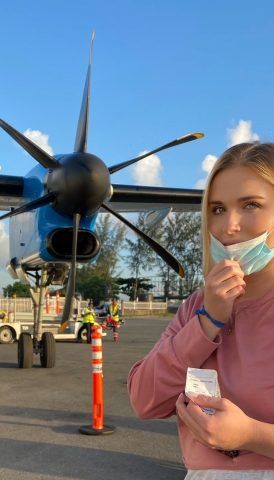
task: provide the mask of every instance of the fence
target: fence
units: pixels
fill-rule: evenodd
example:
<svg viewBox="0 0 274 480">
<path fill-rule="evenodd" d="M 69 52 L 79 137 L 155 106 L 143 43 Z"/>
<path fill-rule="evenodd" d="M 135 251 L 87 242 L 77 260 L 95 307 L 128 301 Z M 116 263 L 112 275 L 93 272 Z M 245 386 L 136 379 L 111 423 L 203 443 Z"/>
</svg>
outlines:
<svg viewBox="0 0 274 480">
<path fill-rule="evenodd" d="M 149 301 L 151 302 L 131 301 L 132 302 L 126 301 L 122 301 L 121 303 L 121 307 L 122 315 L 150 315 L 154 314 L 155 315 L 168 312 L 167 311 L 167 302 L 155 302 Z"/>
<path fill-rule="evenodd" d="M 9 312 L 16 313 L 31 313 L 33 310 L 33 303 L 31 298 L 0 298 L 0 309 Z M 66 298 L 62 297 L 55 296 L 48 299 L 44 298 L 44 312 L 51 314 L 57 314 L 61 312 L 64 305 L 65 299 Z"/>
<path fill-rule="evenodd" d="M 122 301 L 122 309 L 125 310 L 166 310 L 167 308 L 167 302 L 150 302 L 130 301 L 132 302 L 126 301 Z"/>
<path fill-rule="evenodd" d="M 123 315 L 135 315 L 158 314 L 167 312 L 167 302 L 161 302 L 121 301 L 121 310 Z M 10 318 L 15 319 L 24 316 L 33 315 L 33 303 L 31 298 L 0 298 L 0 309 L 8 312 Z M 65 297 L 61 297 L 57 296 L 45 297 L 43 309 L 43 315 L 47 316 L 56 317 L 62 313 L 65 301 Z M 86 301 L 81 302 L 74 300 L 74 309 L 77 309 L 79 315 L 82 308 L 86 307 Z"/>
</svg>

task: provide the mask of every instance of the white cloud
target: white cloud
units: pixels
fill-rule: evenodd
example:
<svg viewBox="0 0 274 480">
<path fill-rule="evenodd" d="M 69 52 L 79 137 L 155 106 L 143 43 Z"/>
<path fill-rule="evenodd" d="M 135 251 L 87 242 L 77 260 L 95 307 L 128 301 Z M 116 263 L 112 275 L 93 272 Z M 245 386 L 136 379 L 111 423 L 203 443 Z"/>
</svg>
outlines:
<svg viewBox="0 0 274 480">
<path fill-rule="evenodd" d="M 194 186 L 195 189 L 199 189 L 203 190 L 204 189 L 206 184 L 207 178 L 205 178 L 201 179 L 197 180 L 197 181 Z"/>
<path fill-rule="evenodd" d="M 228 145 L 228 146 L 232 146 L 241 143 L 246 142 L 250 142 L 259 140 L 259 135 L 256 133 L 252 131 L 252 122 L 249 120 L 240 120 L 238 124 L 233 128 L 231 129 L 227 129 Z"/>
<path fill-rule="evenodd" d="M 132 166 L 131 173 L 134 180 L 135 184 L 140 185 L 160 186 L 163 184 L 161 176 L 163 169 L 160 158 L 157 155 L 153 154 L 136 163 Z M 142 155 L 148 151 L 144 151 L 139 154 Z"/>
<path fill-rule="evenodd" d="M 42 149 L 48 153 L 49 155 L 53 155 L 53 151 L 52 147 L 48 144 L 49 136 L 45 134 L 38 130 L 33 130 L 29 128 L 28 128 L 23 134 L 37 145 Z"/>
<path fill-rule="evenodd" d="M 210 154 L 207 154 L 202 163 L 202 170 L 206 172 L 208 174 L 210 173 L 217 159 L 218 158 L 214 155 Z"/>
<path fill-rule="evenodd" d="M 0 268 L 5 268 L 8 261 L 10 257 L 9 256 L 9 236 L 5 229 L 5 224 L 2 222 L 0 222 Z"/>
<path fill-rule="evenodd" d="M 207 154 L 202 163 L 202 170 L 206 172 L 208 177 L 208 175 L 211 171 L 217 159 L 218 158 L 214 155 L 210 154 Z M 194 188 L 200 189 L 204 189 L 207 179 L 207 177 L 198 180 L 195 185 Z"/>
<path fill-rule="evenodd" d="M 227 130 L 228 146 L 230 147 L 237 144 L 245 142 L 251 142 L 259 140 L 259 135 L 252 131 L 252 122 L 249 120 L 240 120 L 237 125 L 233 128 Z M 217 159 L 216 155 L 208 154 L 204 159 L 202 163 L 202 170 L 206 172 L 208 176 L 212 169 Z M 198 180 L 195 184 L 194 188 L 200 189 L 204 189 L 208 177 Z"/>
</svg>

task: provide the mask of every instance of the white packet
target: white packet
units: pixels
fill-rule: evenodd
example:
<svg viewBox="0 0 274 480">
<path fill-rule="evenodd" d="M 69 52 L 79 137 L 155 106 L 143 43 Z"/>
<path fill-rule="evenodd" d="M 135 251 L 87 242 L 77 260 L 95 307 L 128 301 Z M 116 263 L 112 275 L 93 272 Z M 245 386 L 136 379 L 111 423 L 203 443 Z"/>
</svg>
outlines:
<svg viewBox="0 0 274 480">
<path fill-rule="evenodd" d="M 217 371 L 212 369 L 200 369 L 192 368 L 188 367 L 187 371 L 187 375 L 185 389 L 185 395 L 189 397 L 196 404 L 195 398 L 199 395 L 203 395 L 211 397 L 221 398 L 220 391 L 217 374 Z M 204 412 L 208 414 L 214 414 L 215 410 L 211 408 L 203 408 L 201 407 Z"/>
</svg>

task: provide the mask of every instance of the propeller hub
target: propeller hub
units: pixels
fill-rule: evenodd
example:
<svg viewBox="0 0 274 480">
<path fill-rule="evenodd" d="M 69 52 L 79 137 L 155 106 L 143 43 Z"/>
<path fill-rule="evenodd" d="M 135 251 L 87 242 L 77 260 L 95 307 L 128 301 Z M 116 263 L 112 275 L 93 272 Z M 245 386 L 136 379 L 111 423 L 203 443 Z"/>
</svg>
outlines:
<svg viewBox="0 0 274 480">
<path fill-rule="evenodd" d="M 90 215 L 96 212 L 100 208 L 102 203 L 108 198 L 111 186 L 110 183 L 110 177 L 108 169 L 102 160 L 93 154 L 83 153 L 73 153 L 73 154 L 57 156 L 60 166 L 49 173 L 47 181 L 47 187 L 49 191 L 54 193 L 56 197 L 54 207 L 59 211 L 65 214 L 72 215 L 77 212 L 83 215 Z"/>
</svg>

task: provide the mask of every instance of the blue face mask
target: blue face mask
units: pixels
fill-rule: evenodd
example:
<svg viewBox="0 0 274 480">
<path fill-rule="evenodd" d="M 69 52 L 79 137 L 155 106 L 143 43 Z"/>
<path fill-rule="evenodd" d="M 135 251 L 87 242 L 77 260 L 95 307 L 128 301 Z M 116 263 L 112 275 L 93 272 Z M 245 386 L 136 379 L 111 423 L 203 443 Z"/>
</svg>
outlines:
<svg viewBox="0 0 274 480">
<path fill-rule="evenodd" d="M 269 248 L 266 243 L 266 239 L 273 229 L 269 232 L 266 232 L 258 237 L 247 241 L 227 246 L 225 246 L 210 233 L 210 251 L 213 261 L 217 263 L 225 259 L 235 260 L 239 263 L 245 275 L 249 275 L 263 269 L 274 257 L 274 248 Z"/>
</svg>

